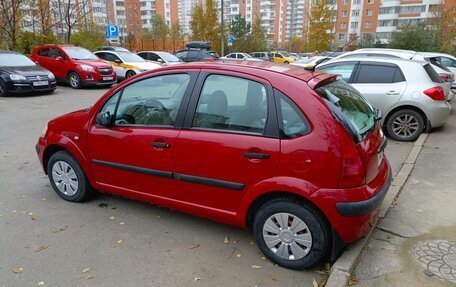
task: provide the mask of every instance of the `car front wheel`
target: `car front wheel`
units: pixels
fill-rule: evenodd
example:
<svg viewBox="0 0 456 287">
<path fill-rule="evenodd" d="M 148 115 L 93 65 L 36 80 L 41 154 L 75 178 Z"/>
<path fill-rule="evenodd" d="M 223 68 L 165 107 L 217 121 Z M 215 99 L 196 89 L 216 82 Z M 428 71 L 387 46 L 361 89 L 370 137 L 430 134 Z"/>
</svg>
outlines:
<svg viewBox="0 0 456 287">
<path fill-rule="evenodd" d="M 134 71 L 130 70 L 126 72 L 126 78 L 129 78 L 135 76 L 136 74 Z"/>
<path fill-rule="evenodd" d="M 413 110 L 409 109 L 405 109 L 394 112 L 389 118 L 386 125 L 389 136 L 393 139 L 399 141 L 416 141 L 423 131 L 425 126 L 423 117 L 417 112 Z"/>
<path fill-rule="evenodd" d="M 4 97 L 8 96 L 8 92 L 7 87 L 4 81 L 2 80 L 0 80 L 0 97 Z"/>
<path fill-rule="evenodd" d="M 68 201 L 75 202 L 81 202 L 86 200 L 94 194 L 94 191 L 81 167 L 76 160 L 67 151 L 60 151 L 53 154 L 50 158 L 47 167 L 48 177 L 55 192 L 62 198 Z"/>
<path fill-rule="evenodd" d="M 68 76 L 68 81 L 70 85 L 73 89 L 80 89 L 82 86 L 82 82 L 80 77 L 78 73 L 74 72 L 71 72 Z"/>
<path fill-rule="evenodd" d="M 289 199 L 279 199 L 268 202 L 259 209 L 255 216 L 253 226 L 253 231 L 256 242 L 262 252 L 273 262 L 283 267 L 299 270 L 311 267 L 321 262 L 326 255 L 329 243 L 329 233 L 325 221 L 320 214 L 309 205 Z"/>
</svg>

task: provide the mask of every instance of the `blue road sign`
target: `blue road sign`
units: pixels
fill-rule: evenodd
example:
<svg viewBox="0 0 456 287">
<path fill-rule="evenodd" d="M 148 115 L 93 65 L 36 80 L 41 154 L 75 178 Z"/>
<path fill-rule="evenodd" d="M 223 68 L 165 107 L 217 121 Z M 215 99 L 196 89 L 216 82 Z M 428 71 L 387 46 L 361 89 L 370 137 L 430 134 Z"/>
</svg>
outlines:
<svg viewBox="0 0 456 287">
<path fill-rule="evenodd" d="M 232 46 L 233 43 L 233 39 L 232 35 L 228 35 L 228 41 L 227 42 L 228 46 Z"/>
<path fill-rule="evenodd" d="M 107 27 L 106 34 L 107 38 L 114 38 L 119 37 L 119 26 L 115 25 L 112 26 L 108 25 Z"/>
</svg>

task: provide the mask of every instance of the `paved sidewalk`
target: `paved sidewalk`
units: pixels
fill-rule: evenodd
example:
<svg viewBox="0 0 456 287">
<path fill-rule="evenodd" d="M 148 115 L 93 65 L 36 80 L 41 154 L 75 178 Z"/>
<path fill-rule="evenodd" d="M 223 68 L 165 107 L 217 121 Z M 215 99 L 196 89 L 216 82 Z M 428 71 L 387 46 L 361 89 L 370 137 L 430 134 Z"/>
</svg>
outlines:
<svg viewBox="0 0 456 287">
<path fill-rule="evenodd" d="M 379 223 L 370 240 L 356 268 L 354 277 L 359 280 L 359 286 L 399 286 L 456 286 L 456 115 L 454 111 L 446 126 L 431 133 L 423 148 L 412 173 L 404 187 L 395 205 L 389 211 L 386 217 Z"/>
</svg>

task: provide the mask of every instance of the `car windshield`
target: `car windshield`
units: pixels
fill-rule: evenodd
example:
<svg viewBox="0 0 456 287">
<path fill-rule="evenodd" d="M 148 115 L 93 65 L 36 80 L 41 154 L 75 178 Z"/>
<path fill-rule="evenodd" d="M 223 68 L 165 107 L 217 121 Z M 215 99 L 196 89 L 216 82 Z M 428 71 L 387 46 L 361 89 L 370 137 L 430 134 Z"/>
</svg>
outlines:
<svg viewBox="0 0 456 287">
<path fill-rule="evenodd" d="M 175 56 L 169 53 L 163 52 L 158 52 L 157 54 L 167 62 L 181 62 L 181 60 Z"/>
<path fill-rule="evenodd" d="M 120 57 L 121 57 L 123 61 L 128 62 L 146 62 L 145 60 L 136 54 L 128 52 L 117 52 Z"/>
<path fill-rule="evenodd" d="M 77 47 L 62 47 L 62 48 L 69 57 L 75 60 L 97 60 L 100 59 L 88 50 L 83 48 Z"/>
<path fill-rule="evenodd" d="M 351 131 L 355 131 L 358 136 L 364 137 L 375 125 L 374 113 L 373 109 L 358 91 L 346 83 L 341 80 L 337 80 L 317 88 L 316 91 L 325 101 L 333 112 L 340 115 L 352 127 Z"/>
<path fill-rule="evenodd" d="M 0 53 L 0 66 L 16 67 L 31 66 L 35 66 L 35 63 L 28 58 L 24 56 L 19 54 L 7 53 Z"/>
<path fill-rule="evenodd" d="M 245 53 L 241 54 L 246 58 L 254 58 L 250 55 Z"/>
</svg>

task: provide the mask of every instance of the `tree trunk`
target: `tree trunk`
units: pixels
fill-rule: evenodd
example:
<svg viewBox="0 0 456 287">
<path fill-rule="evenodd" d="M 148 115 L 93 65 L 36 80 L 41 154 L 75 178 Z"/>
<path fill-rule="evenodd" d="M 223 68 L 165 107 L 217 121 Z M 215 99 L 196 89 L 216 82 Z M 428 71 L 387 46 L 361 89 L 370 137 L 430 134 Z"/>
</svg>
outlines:
<svg viewBox="0 0 456 287">
<path fill-rule="evenodd" d="M 71 38 L 72 28 L 70 27 L 68 27 L 67 36 L 67 43 L 70 43 Z"/>
</svg>

